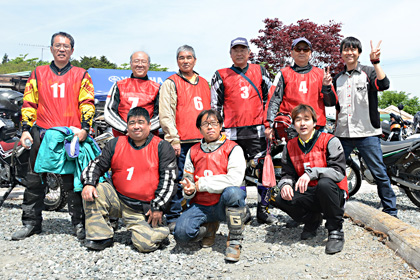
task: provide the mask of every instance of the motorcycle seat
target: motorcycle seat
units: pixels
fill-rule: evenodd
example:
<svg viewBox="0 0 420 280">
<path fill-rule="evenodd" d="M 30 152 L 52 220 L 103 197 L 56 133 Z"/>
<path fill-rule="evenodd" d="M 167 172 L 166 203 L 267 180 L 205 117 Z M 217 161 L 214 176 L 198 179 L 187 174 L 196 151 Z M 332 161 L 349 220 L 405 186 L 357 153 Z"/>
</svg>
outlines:
<svg viewBox="0 0 420 280">
<path fill-rule="evenodd" d="M 393 152 L 399 150 L 405 149 L 409 147 L 414 143 L 412 142 L 416 142 L 420 141 L 420 139 L 419 139 L 413 138 L 415 139 L 408 139 L 401 141 L 394 141 L 388 142 L 390 141 L 385 141 L 381 140 L 381 146 L 383 154 L 390 153 L 388 152 Z"/>
</svg>

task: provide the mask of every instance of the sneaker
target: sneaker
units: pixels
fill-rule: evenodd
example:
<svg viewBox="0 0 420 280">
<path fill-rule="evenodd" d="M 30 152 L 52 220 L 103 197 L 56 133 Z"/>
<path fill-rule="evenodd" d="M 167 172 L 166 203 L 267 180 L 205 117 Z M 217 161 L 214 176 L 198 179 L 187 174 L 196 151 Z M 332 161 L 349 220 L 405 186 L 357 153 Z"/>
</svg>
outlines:
<svg viewBox="0 0 420 280">
<path fill-rule="evenodd" d="M 202 225 L 205 226 L 207 230 L 206 234 L 203 239 L 202 238 L 201 244 L 203 248 L 207 248 L 213 246 L 215 242 L 216 233 L 219 228 L 220 224 L 220 222 L 210 222 L 212 223 L 207 223 Z"/>
<path fill-rule="evenodd" d="M 85 245 L 88 249 L 99 251 L 104 249 L 113 245 L 113 238 L 108 238 L 110 239 L 98 240 L 86 240 Z"/>
<path fill-rule="evenodd" d="M 259 223 L 272 224 L 277 222 L 278 220 L 278 219 L 271 215 L 268 210 L 268 206 L 263 206 L 260 204 L 258 204 L 257 209 L 257 220 Z"/>
<path fill-rule="evenodd" d="M 74 226 L 74 235 L 80 240 L 81 240 L 85 239 L 86 235 L 85 233 L 85 229 L 83 223 L 80 223 Z"/>
<path fill-rule="evenodd" d="M 310 222 L 305 223 L 303 230 L 301 234 L 301 240 L 307 240 L 307 239 L 315 237 L 317 234 L 317 230 L 320 225 L 321 225 L 322 221 L 322 214 L 320 213 L 313 213 L 312 218 Z"/>
<path fill-rule="evenodd" d="M 34 234 L 38 234 L 42 232 L 42 228 L 39 224 L 39 226 L 29 225 L 23 225 L 23 227 L 22 227 L 15 232 L 12 236 L 12 240 L 22 240 Z"/>
<path fill-rule="evenodd" d="M 328 239 L 325 250 L 326 254 L 334 254 L 342 251 L 342 250 L 344 246 L 344 233 L 342 229 L 341 230 L 337 230 L 329 231 Z"/>
</svg>

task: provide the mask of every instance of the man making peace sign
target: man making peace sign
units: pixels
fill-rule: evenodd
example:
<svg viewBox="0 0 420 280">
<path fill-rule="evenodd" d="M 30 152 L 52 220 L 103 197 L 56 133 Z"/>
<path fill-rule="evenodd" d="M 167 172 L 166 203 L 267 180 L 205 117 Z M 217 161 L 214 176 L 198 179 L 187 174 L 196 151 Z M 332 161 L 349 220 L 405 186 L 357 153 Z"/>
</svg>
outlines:
<svg viewBox="0 0 420 280">
<path fill-rule="evenodd" d="M 397 217 L 396 201 L 396 197 L 390 185 L 390 181 L 386 173 L 386 168 L 383 162 L 383 158 L 380 143 L 379 136 L 382 132 L 380 124 L 380 115 L 378 111 L 378 91 L 382 91 L 389 88 L 389 80 L 386 76 L 380 65 L 380 48 L 381 40 L 374 48 L 371 40 L 371 48 L 370 59 L 373 66 L 364 66 L 359 63 L 358 59 L 362 51 L 361 41 L 353 37 L 347 37 L 341 42 L 340 51 L 343 60 L 346 65 L 345 70 L 336 75 L 332 83 L 328 88 L 329 91 L 336 91 L 339 102 L 337 106 L 337 117 L 335 135 L 340 139 L 347 159 L 356 146 L 365 161 L 373 175 L 377 184 L 379 196 L 383 207 L 383 211 L 393 216 Z"/>
</svg>

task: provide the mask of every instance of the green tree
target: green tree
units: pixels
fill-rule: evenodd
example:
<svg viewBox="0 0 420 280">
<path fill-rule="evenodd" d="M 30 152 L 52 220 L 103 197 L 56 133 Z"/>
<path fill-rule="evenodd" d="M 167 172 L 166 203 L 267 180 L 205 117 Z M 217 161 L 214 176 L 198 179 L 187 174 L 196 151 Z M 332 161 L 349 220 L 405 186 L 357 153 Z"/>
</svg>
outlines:
<svg viewBox="0 0 420 280">
<path fill-rule="evenodd" d="M 413 115 L 417 112 L 420 111 L 420 101 L 418 97 L 416 97 L 410 98 L 410 93 L 407 93 L 403 91 L 384 91 L 383 93 L 379 95 L 378 100 L 378 106 L 383 109 L 391 105 L 398 106 L 399 104 L 403 104 L 404 106 L 404 111 L 412 115 Z"/>
<path fill-rule="evenodd" d="M 36 66 L 49 64 L 49 62 L 45 61 L 41 61 L 37 58 L 33 58 L 27 59 L 28 54 L 22 55 L 24 54 L 20 54 L 19 56 L 13 59 L 8 60 L 8 62 L 0 64 L 0 74 L 15 73 L 15 72 L 30 71 L 34 70 Z"/>
<path fill-rule="evenodd" d="M 151 63 L 149 69 L 149 71 L 168 71 L 168 69 L 167 67 L 163 67 L 159 64 Z M 117 69 L 128 70 L 132 69 L 131 68 L 129 63 L 123 63 Z"/>
<path fill-rule="evenodd" d="M 2 60 L 2 64 L 4 64 L 8 62 L 9 60 L 7 53 L 5 53 Z"/>
<path fill-rule="evenodd" d="M 71 60 L 72 65 L 86 69 L 93 68 L 115 69 L 117 69 L 117 65 L 116 64 L 111 62 L 104 56 L 100 56 L 99 60 L 96 56 L 90 57 L 84 56 L 80 58 L 80 60 L 75 59 Z"/>
</svg>

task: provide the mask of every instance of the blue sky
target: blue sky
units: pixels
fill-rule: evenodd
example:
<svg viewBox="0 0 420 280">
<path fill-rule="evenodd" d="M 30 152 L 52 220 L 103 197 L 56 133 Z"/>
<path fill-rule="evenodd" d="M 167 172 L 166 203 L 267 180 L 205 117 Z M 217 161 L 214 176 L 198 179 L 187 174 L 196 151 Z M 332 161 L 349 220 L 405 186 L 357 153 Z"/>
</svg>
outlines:
<svg viewBox="0 0 420 280">
<path fill-rule="evenodd" d="M 51 35 L 58 31 L 65 31 L 73 35 L 76 42 L 73 57 L 105 55 L 110 61 L 120 64 L 128 62 L 131 52 L 143 49 L 150 54 L 152 61 L 175 71 L 177 67 L 175 58 L 176 50 L 180 45 L 189 44 L 195 48 L 198 60 L 195 69 L 209 81 L 215 70 L 230 66 L 229 43 L 234 38 L 240 36 L 250 39 L 259 36 L 258 31 L 264 27 L 263 19 L 278 17 L 285 24 L 295 23 L 300 19 L 308 19 L 319 24 L 326 24 L 330 20 L 343 23 L 342 35 L 347 36 L 355 36 L 361 40 L 364 48 L 360 61 L 365 64 L 369 63 L 370 40 L 377 42 L 382 39 L 382 66 L 391 81 L 391 90 L 406 91 L 420 98 L 420 89 L 417 82 L 420 78 L 420 37 L 417 32 L 420 27 L 420 1 L 309 1 L 271 1 L 267 0 L 253 1 L 248 0 L 240 1 L 215 0 L 209 1 L 122 1 L 83 1 L 75 0 L 71 2 L 43 1 L 7 1 L 1 0 L 2 14 L 0 21 L 2 27 L 0 31 L 0 55 L 7 53 L 11 59 L 21 54 L 40 58 L 42 53 L 44 61 L 52 59 L 49 49 L 25 45 L 49 45 Z"/>
</svg>

